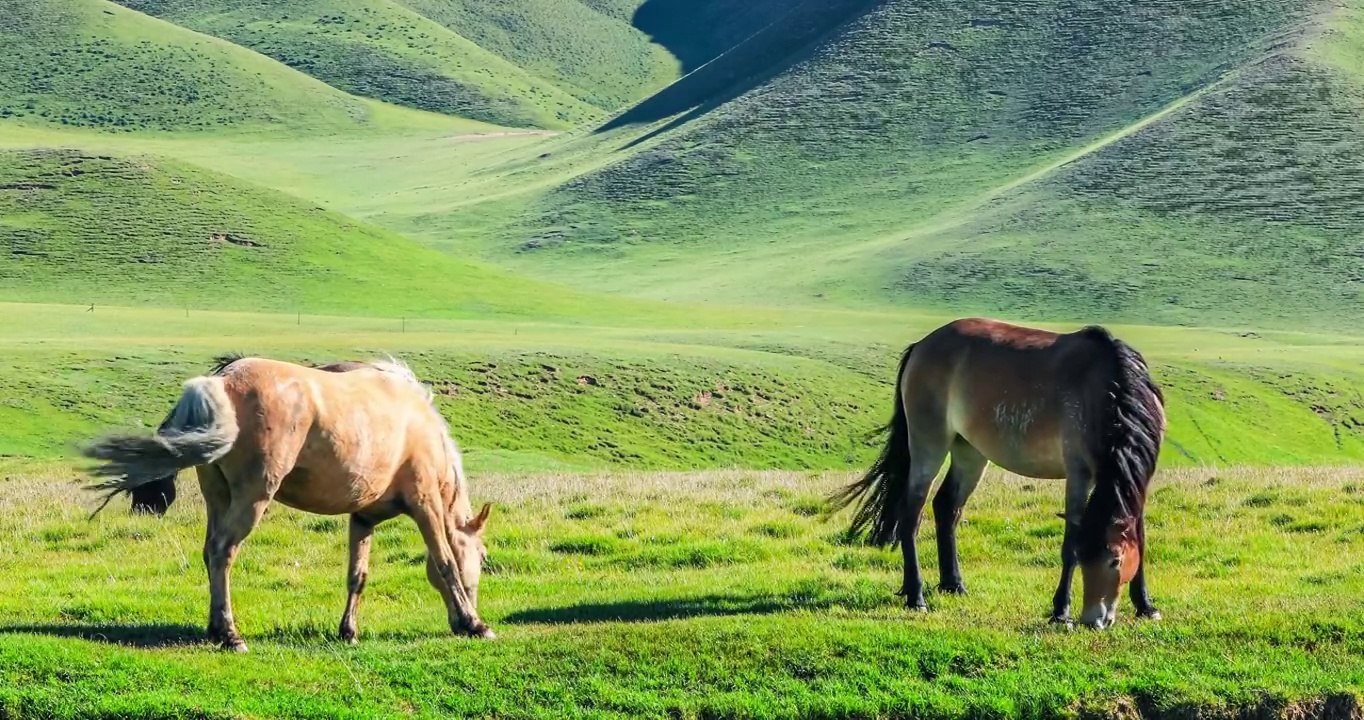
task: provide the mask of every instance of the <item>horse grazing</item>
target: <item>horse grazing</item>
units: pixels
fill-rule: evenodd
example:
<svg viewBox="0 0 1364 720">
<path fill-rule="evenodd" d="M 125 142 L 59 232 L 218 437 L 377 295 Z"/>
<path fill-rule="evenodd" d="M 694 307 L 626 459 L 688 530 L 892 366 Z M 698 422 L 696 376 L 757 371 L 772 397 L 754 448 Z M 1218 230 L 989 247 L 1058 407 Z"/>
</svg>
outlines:
<svg viewBox="0 0 1364 720">
<path fill-rule="evenodd" d="M 1053 599 L 1052 622 L 1070 624 L 1071 581 L 1076 564 L 1081 567 L 1084 603 L 1080 623 L 1100 629 L 1114 624 L 1121 586 L 1130 582 L 1130 596 L 1139 617 L 1160 618 L 1149 598 L 1144 573 L 1144 506 L 1165 430 L 1164 399 L 1141 354 L 1096 325 L 1066 335 L 984 319 L 960 319 L 937 329 L 904 351 L 897 374 L 897 401 L 892 421 L 881 431 L 889 436 L 882 454 L 864 478 L 830 497 L 837 510 L 863 498 L 849 529 L 854 536 L 868 530 L 868 541 L 879 546 L 900 544 L 904 561 L 902 593 L 909 608 L 926 611 L 916 545 L 921 514 L 939 470 L 950 453 L 950 467 L 933 500 L 942 593 L 964 593 L 955 532 L 964 507 L 990 461 L 1020 476 L 1066 480 L 1061 579 Z"/>
<path fill-rule="evenodd" d="M 478 586 L 486 550 L 482 538 L 491 506 L 473 515 L 459 452 L 429 394 L 408 368 L 395 362 L 342 363 L 316 368 L 260 358 L 224 357 L 209 375 L 186 381 L 181 397 L 154 436 L 115 436 L 93 443 L 84 455 L 102 461 L 94 473 L 105 479 L 92 487 L 107 492 L 105 503 L 121 492 L 132 494 L 134 510 L 163 514 L 175 498 L 174 485 L 178 470 L 195 467 L 207 508 L 208 522 L 203 556 L 210 580 L 209 639 L 232 651 L 248 650 L 234 624 L 228 576 L 241 544 L 258 523 L 272 499 L 313 514 L 350 514 L 349 596 L 340 626 L 340 638 L 354 643 L 358 635 L 356 612 L 367 577 L 371 537 L 377 524 L 402 514 L 413 517 L 428 549 L 427 577 L 444 598 L 452 632 L 491 639 L 495 636 L 476 611 Z"/>
</svg>

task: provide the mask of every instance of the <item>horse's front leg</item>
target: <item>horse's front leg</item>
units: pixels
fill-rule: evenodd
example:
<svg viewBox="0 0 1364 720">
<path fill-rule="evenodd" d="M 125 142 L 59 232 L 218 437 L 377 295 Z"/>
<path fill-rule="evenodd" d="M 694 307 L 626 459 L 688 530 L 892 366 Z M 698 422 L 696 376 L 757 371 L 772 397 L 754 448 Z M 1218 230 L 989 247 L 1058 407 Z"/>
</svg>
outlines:
<svg viewBox="0 0 1364 720">
<path fill-rule="evenodd" d="M 1132 581 L 1129 589 L 1130 597 L 1135 609 L 1137 617 L 1146 619 L 1159 620 L 1162 616 L 1159 610 L 1155 607 L 1150 599 L 1144 571 L 1146 550 L 1145 543 L 1144 517 L 1139 520 L 1138 535 L 1138 548 L 1141 555 L 1141 560 L 1137 572 Z"/>
<path fill-rule="evenodd" d="M 410 497 L 408 513 L 417 524 L 428 551 L 428 578 L 440 593 L 447 607 L 447 614 L 451 630 L 456 633 L 493 640 L 495 634 L 479 616 L 473 602 L 463 584 L 460 574 L 458 562 L 447 536 L 444 511 L 433 501 L 434 494 Z"/>
<path fill-rule="evenodd" d="M 358 640 L 357 612 L 363 590 L 367 581 L 371 542 L 375 526 L 373 522 L 357 514 L 352 514 L 350 518 L 349 545 L 348 600 L 340 624 L 339 636 L 344 641 L 355 644 Z"/>
<path fill-rule="evenodd" d="M 1078 563 L 1078 550 L 1080 522 L 1093 486 L 1093 476 L 1087 467 L 1075 467 L 1067 472 L 1064 520 L 1065 524 L 1061 551 L 1062 569 L 1058 586 L 1053 598 L 1053 607 L 1050 622 L 1057 624 L 1072 625 L 1073 621 L 1069 613 L 1073 575 Z"/>
</svg>

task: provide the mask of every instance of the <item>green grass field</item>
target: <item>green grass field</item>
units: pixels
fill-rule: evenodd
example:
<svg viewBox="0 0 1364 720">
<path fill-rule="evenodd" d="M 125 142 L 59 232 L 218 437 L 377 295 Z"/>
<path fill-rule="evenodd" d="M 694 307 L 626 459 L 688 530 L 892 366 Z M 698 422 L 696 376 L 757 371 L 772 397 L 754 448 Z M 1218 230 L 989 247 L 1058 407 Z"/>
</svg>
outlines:
<svg viewBox="0 0 1364 720">
<path fill-rule="evenodd" d="M 701 0 L 41 0 L 8 7 L 0 28 L 0 719 L 89 717 L 1250 718 L 1364 720 L 1364 363 L 1360 111 L 1364 106 L 1364 7 L 1358 0 L 973 2 Z M 1152 584 L 1164 621 L 1137 624 L 1127 603 L 1115 631 L 1065 633 L 1043 623 L 1059 562 L 1061 486 L 992 473 L 967 509 L 962 552 L 969 597 L 929 597 L 930 615 L 906 616 L 894 596 L 899 554 L 852 543 L 818 500 L 873 461 L 879 442 L 866 436 L 891 414 L 893 368 L 903 346 L 950 319 L 977 313 L 1066 330 L 1101 321 L 1144 353 L 1167 396 L 1170 425 L 1150 506 Z M 107 431 L 155 428 L 185 380 L 230 350 L 308 363 L 397 355 L 426 382 L 466 454 L 475 501 L 496 502 L 482 609 L 500 636 L 493 644 L 450 638 L 411 523 L 381 528 L 357 648 L 332 640 L 345 594 L 345 522 L 275 508 L 246 546 L 233 579 L 238 619 L 253 653 L 227 657 L 204 644 L 203 509 L 191 476 L 167 519 L 132 518 L 122 506 L 87 521 L 94 499 L 76 487 L 75 445 Z"/>
<path fill-rule="evenodd" d="M 991 475 L 973 501 L 961 537 L 967 597 L 931 596 L 928 616 L 907 616 L 892 593 L 898 578 L 898 551 L 866 549 L 843 539 L 844 517 L 820 518 L 819 498 L 850 476 L 792 473 L 473 475 L 474 498 L 497 503 L 480 609 L 500 635 L 494 643 L 448 637 L 438 595 L 426 583 L 419 537 L 406 520 L 380 527 L 356 648 L 332 639 L 344 598 L 345 524 L 276 507 L 246 544 L 233 577 L 236 615 L 253 653 L 227 656 L 201 642 L 207 589 L 198 551 L 204 519 L 196 491 L 187 494 L 164 521 L 128 517 L 119 509 L 86 521 L 91 500 L 51 474 L 10 474 L 2 500 L 0 571 L 0 706 L 9 717 L 752 717 L 1321 717 L 1357 718 L 1364 675 L 1364 618 L 1357 598 L 1364 589 L 1364 486 L 1354 470 L 1195 471 L 1165 473 L 1157 482 L 1150 510 L 1152 590 L 1166 620 L 1138 623 L 1127 608 L 1112 632 L 1061 631 L 1046 624 L 1060 531 L 1058 486 Z"/>
</svg>

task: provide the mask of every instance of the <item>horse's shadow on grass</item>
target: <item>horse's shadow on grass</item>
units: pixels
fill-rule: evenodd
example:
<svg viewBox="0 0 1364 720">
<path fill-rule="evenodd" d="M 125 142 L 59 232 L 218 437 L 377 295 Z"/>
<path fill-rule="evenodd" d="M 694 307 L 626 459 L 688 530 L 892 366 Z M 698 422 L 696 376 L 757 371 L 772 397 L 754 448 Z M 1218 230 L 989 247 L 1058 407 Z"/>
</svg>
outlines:
<svg viewBox="0 0 1364 720">
<path fill-rule="evenodd" d="M 65 638 L 74 638 L 129 647 L 148 648 L 161 648 L 199 645 L 207 642 L 204 628 L 181 624 L 131 624 L 125 625 L 31 624 L 0 627 L 0 635 L 29 634 Z"/>
<path fill-rule="evenodd" d="M 504 617 L 502 621 L 511 624 L 570 624 L 608 622 L 645 622 L 691 618 L 772 614 L 784 612 L 825 610 L 843 603 L 831 597 L 772 594 L 758 595 L 711 595 L 686 598 L 590 603 L 516 611 Z"/>
</svg>

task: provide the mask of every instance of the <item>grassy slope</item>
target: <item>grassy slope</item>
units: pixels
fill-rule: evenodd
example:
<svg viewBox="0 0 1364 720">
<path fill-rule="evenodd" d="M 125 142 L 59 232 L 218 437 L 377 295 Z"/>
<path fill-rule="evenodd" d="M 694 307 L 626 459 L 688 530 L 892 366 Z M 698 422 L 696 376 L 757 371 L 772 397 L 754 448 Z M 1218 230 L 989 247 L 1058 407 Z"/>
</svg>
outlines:
<svg viewBox="0 0 1364 720">
<path fill-rule="evenodd" d="M 1019 718 L 1092 716 L 1195 717 L 1357 718 L 1364 677 L 1364 617 L 1357 599 L 1363 590 L 1364 496 L 1358 472 L 1172 473 L 1159 479 L 1150 510 L 1152 591 L 1166 618 L 1158 623 L 1136 623 L 1124 598 L 1118 627 L 1105 633 L 1062 632 L 1045 625 L 1061 529 L 1059 487 L 991 475 L 971 502 L 960 538 L 969 596 L 930 596 L 931 614 L 907 617 L 894 594 L 900 553 L 855 546 L 842 538 L 843 516 L 826 523 L 816 516 L 821 496 L 847 476 L 733 474 L 594 477 L 473 476 L 474 498 L 498 503 L 490 529 L 490 570 L 481 587 L 480 608 L 500 635 L 494 643 L 449 638 L 438 597 L 425 581 L 419 536 L 405 520 L 380 526 L 360 621 L 362 643 L 354 649 L 331 639 L 344 599 L 345 529 L 341 521 L 274 508 L 246 544 L 233 574 L 234 610 L 253 654 L 228 657 L 201 644 L 206 585 L 198 553 L 204 519 L 192 482 L 165 521 L 129 517 L 119 508 L 87 523 L 87 502 L 62 482 L 10 474 L 0 511 L 0 711 L 11 717 L 565 717 L 811 717 Z M 925 572 L 935 578 L 934 552 L 924 552 Z"/>
<path fill-rule="evenodd" d="M 1339 325 L 1353 304 L 1353 134 L 1356 99 L 1353 8 L 1330 17 L 1331 33 L 1309 50 L 1298 49 L 1314 37 L 1316 5 L 1305 2 L 1248 3 L 1207 0 L 1135 10 L 1117 2 L 1022 3 L 1006 11 L 960 4 L 884 3 L 824 40 L 808 57 L 735 99 L 635 146 L 627 142 L 655 126 L 568 141 L 553 154 L 593 156 L 565 178 L 549 167 L 534 176 L 557 189 L 508 200 L 496 194 L 480 215 L 521 220 L 466 234 L 434 213 L 403 227 L 468 243 L 494 243 L 493 256 L 532 272 L 572 268 L 575 282 L 660 297 L 740 299 L 759 302 L 909 302 L 1049 317 L 1291 324 Z M 1040 182 L 1017 184 L 1107 136 L 1172 108 L 1145 129 Z M 1277 165 L 1242 180 L 1241 164 L 1266 167 L 1247 145 L 1268 137 Z M 1242 63 L 1252 63 L 1207 95 L 1189 95 Z M 1326 274 L 1325 284 L 1305 282 L 1304 266 Z M 525 163 L 507 168 L 507 176 L 528 175 Z M 1241 255 L 1229 264 L 1215 257 L 1228 249 Z M 1048 20 L 1058 14 L 1076 19 L 1063 27 Z"/>
<path fill-rule="evenodd" d="M 534 75 L 442 25 L 392 0 L 300 0 L 242 3 L 213 0 L 121 0 L 124 5 L 256 50 L 345 91 L 407 106 L 511 126 L 563 127 L 600 117 L 603 111 L 565 93 L 553 83 Z"/>
<path fill-rule="evenodd" d="M 0 365 L 1 454 L 50 459 L 66 455 L 72 443 L 116 427 L 149 427 L 157 424 L 184 378 L 203 372 L 213 355 L 232 350 L 310 362 L 394 354 L 406 358 L 431 385 L 475 469 L 651 467 L 674 469 L 730 467 L 841 468 L 865 466 L 879 447 L 864 436 L 885 420 L 891 403 L 890 377 L 900 346 L 940 323 L 942 318 L 898 315 L 686 309 L 667 315 L 649 307 L 611 306 L 599 317 L 580 311 L 588 323 L 556 324 L 534 317 L 470 320 L 323 317 L 145 309 L 27 305 L 0 307 L 5 360 Z M 1364 354 L 1353 340 L 1300 334 L 1243 338 L 1233 333 L 1120 327 L 1120 332 L 1149 356 L 1169 399 L 1170 429 L 1162 461 L 1166 466 L 1253 464 L 1295 465 L 1352 462 L 1364 457 L 1364 399 L 1357 391 Z"/>
<path fill-rule="evenodd" d="M 560 89 L 598 108 L 611 112 L 640 99 L 679 76 L 678 61 L 612 8 L 597 8 L 580 0 L 518 0 L 514 2 L 482 2 L 478 0 L 395 0 L 537 76 L 553 82 Z"/>
<path fill-rule="evenodd" d="M 587 296 L 520 279 L 425 248 L 391 232 L 363 224 L 283 194 L 173 160 L 152 156 L 116 156 L 72 150 L 35 149 L 0 151 L 0 244 L 7 258 L 0 267 L 0 297 L 11 300 L 80 302 L 106 304 L 146 303 L 161 307 L 270 308 L 300 312 L 355 311 L 394 315 L 563 317 L 592 317 L 594 312 L 630 315 L 630 302 L 607 307 Z"/>
<path fill-rule="evenodd" d="M 1353 325 L 1364 309 L 1360 204 L 1364 190 L 1359 164 L 1364 154 L 1364 73 L 1355 53 L 1364 37 L 1361 5 L 1339 9 L 1325 35 L 1291 39 L 1282 52 L 1243 69 L 1212 90 L 1161 121 L 1003 199 L 1001 208 L 946 234 L 938 244 L 945 250 L 907 268 L 901 283 L 909 291 L 950 305 L 971 296 L 988 296 L 1013 313 L 1053 314 L 1058 294 L 1080 286 L 1092 289 L 1073 306 L 1074 314 L 1133 314 L 1189 322 L 1227 319 L 1251 309 L 1267 323 Z"/>
<path fill-rule="evenodd" d="M 470 451 L 470 467 L 846 467 L 859 460 L 861 435 L 880 421 L 887 392 L 880 382 L 854 369 L 820 359 L 653 340 L 645 329 L 629 332 L 521 321 L 462 322 L 128 310 L 63 306 L 11 305 L 6 360 L 0 367 L 0 386 L 7 401 L 0 408 L 0 454 L 50 458 L 65 455 L 73 442 L 113 427 L 148 427 L 157 423 L 184 378 L 204 373 L 214 355 L 233 350 L 315 364 L 340 358 L 402 357 L 431 385 L 455 435 Z"/>
<path fill-rule="evenodd" d="M 121 131 L 144 130 L 164 131 L 246 129 L 280 126 L 316 132 L 355 128 L 371 121 L 373 106 L 231 44 L 193 33 L 101 0 L 36 0 L 14 4 L 6 9 L 6 21 L 0 25 L 0 118 L 15 118 L 27 124 L 77 126 Z"/>
</svg>

